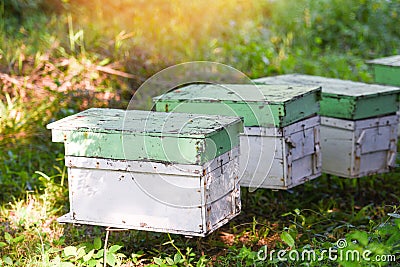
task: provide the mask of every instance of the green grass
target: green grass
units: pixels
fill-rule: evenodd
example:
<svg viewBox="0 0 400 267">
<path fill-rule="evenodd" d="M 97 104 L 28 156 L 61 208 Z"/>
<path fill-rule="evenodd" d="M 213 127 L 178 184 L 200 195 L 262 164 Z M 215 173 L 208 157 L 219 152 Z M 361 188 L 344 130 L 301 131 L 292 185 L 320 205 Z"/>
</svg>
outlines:
<svg viewBox="0 0 400 267">
<path fill-rule="evenodd" d="M 68 212 L 68 180 L 63 160 L 63 145 L 51 143 L 51 135 L 45 128 L 45 124 L 90 107 L 110 107 L 125 108 L 135 89 L 148 77 L 167 66 L 191 60 L 210 60 L 233 66 L 253 78 L 275 74 L 296 72 L 371 82 L 372 77 L 364 61 L 368 59 L 398 53 L 400 3 L 396 1 L 291 0 L 266 2 L 252 1 L 178 1 L 173 4 L 158 0 L 133 2 L 125 0 L 115 2 L 95 1 L 10 0 L 0 3 L 0 266 L 103 266 L 105 232 L 102 227 L 65 225 L 57 224 L 56 218 Z M 369 262 L 354 263 L 329 260 L 325 255 L 317 262 L 286 261 L 261 261 L 256 254 L 262 255 L 266 244 L 269 251 L 283 249 L 301 253 L 309 248 L 318 251 L 334 247 L 338 240 L 346 238 L 350 248 L 362 251 L 370 250 L 372 256 L 391 254 L 400 257 L 400 238 L 399 203 L 400 173 L 397 169 L 392 173 L 353 180 L 324 176 L 288 191 L 276 191 L 260 189 L 253 193 L 242 190 L 243 211 L 239 216 L 206 238 L 189 239 L 181 236 L 139 231 L 115 231 L 110 233 L 107 245 L 106 261 L 112 266 L 335 266 L 370 266 Z M 382 262 L 382 266 L 396 266 Z"/>
</svg>

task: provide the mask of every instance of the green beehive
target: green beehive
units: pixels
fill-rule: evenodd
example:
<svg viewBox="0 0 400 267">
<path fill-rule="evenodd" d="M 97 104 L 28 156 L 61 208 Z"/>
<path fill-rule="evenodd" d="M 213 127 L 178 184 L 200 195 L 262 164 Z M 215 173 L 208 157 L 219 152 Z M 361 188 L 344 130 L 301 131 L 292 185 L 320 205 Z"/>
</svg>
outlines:
<svg viewBox="0 0 400 267">
<path fill-rule="evenodd" d="M 345 119 L 356 120 L 380 116 L 395 113 L 398 109 L 397 97 L 400 91 L 400 88 L 379 85 L 369 84 L 344 80 L 315 76 L 295 74 L 267 77 L 254 80 L 256 83 L 269 84 L 292 84 L 308 86 L 312 85 L 317 86 L 322 86 L 322 100 L 320 104 L 321 109 L 320 114 L 322 116 Z"/>
<path fill-rule="evenodd" d="M 400 86 L 400 54 L 395 56 L 386 57 L 368 61 L 366 62 L 371 65 L 373 70 L 374 78 L 375 82 L 381 84 L 396 86 Z"/>
<path fill-rule="evenodd" d="M 233 116 L 240 116 L 244 118 L 244 125 L 247 127 L 283 127 L 311 116 L 317 113 L 319 109 L 320 92 L 321 90 L 319 86 L 308 86 L 304 87 L 294 86 L 261 85 L 257 86 L 248 84 L 225 84 L 221 85 L 205 84 L 196 84 L 180 88 L 166 94 L 153 98 L 156 110 L 168 112 L 171 111 L 177 112 L 207 114 L 215 114 Z"/>
<path fill-rule="evenodd" d="M 243 117 L 245 126 L 240 138 L 240 152 L 239 163 L 241 186 L 255 188 L 288 189 L 318 177 L 321 173 L 321 165 L 319 131 L 320 119 L 318 115 L 321 90 L 320 86 L 309 86 L 261 85 L 257 86 L 248 84 L 195 84 L 180 88 L 154 98 L 156 111 L 178 112 L 204 114 L 214 114 Z"/>
<path fill-rule="evenodd" d="M 67 223 L 97 225 L 108 227 L 173 233 L 191 236 L 206 236 L 220 227 L 239 214 L 241 209 L 239 179 L 239 133 L 243 131 L 243 123 L 240 118 L 227 116 L 179 114 L 146 111 L 107 109 L 90 109 L 52 123 L 47 126 L 52 132 L 53 141 L 65 143 L 65 164 L 68 169 L 68 180 L 70 207 L 70 212 L 59 218 L 58 222 Z"/>
<path fill-rule="evenodd" d="M 52 130 L 54 142 L 65 142 L 65 154 L 69 156 L 92 157 L 115 159 L 153 161 L 164 161 L 173 163 L 192 164 L 202 164 L 219 156 L 239 145 L 238 133 L 243 131 L 242 121 L 236 117 L 206 116 L 200 117 L 189 114 L 176 114 L 133 110 L 99 109 L 94 108 L 79 113 L 50 124 L 47 127 Z"/>
<path fill-rule="evenodd" d="M 396 130 L 398 125 L 398 118 L 396 114 L 398 107 L 398 96 L 400 91 L 398 87 L 383 86 L 315 76 L 296 74 L 290 74 L 271 77 L 267 77 L 253 80 L 257 83 L 280 85 L 278 84 L 315 85 L 322 86 L 321 117 L 321 137 L 322 171 L 327 173 L 344 177 L 354 178 L 386 172 L 395 166 L 397 142 Z"/>
</svg>

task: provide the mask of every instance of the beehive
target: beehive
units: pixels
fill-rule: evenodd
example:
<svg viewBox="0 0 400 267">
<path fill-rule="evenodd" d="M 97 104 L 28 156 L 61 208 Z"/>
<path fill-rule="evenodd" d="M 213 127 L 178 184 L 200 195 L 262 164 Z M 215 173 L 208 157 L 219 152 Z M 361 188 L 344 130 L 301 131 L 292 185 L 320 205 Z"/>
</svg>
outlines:
<svg viewBox="0 0 400 267">
<path fill-rule="evenodd" d="M 368 84 L 357 82 L 314 76 L 295 74 L 255 79 L 255 83 L 270 84 L 288 84 L 322 86 L 321 117 L 321 140 L 322 162 L 322 171 L 328 173 L 344 177 L 353 178 L 379 173 L 386 172 L 395 165 L 395 159 L 397 139 L 396 133 L 398 122 L 397 116 L 399 88 L 386 86 Z"/>
<path fill-rule="evenodd" d="M 245 130 L 240 139 L 241 146 L 240 165 L 241 186 L 280 189 L 287 189 L 319 176 L 321 172 L 320 166 L 321 164 L 319 144 L 319 118 L 316 114 L 319 110 L 320 88 L 316 86 L 307 87 L 289 86 L 262 86 L 230 84 L 217 85 L 205 84 L 197 84 L 183 87 L 154 98 L 156 111 L 182 112 L 204 114 L 214 114 L 234 116 L 241 116 L 244 120 Z"/>
<path fill-rule="evenodd" d="M 385 116 L 359 120 L 345 120 L 329 117 L 321 117 L 321 138 L 323 171 L 339 176 L 350 178 L 355 178 L 380 173 L 387 172 L 390 168 L 395 166 L 396 155 L 397 151 L 397 128 L 398 120 L 397 115 Z"/>
<path fill-rule="evenodd" d="M 374 79 L 376 83 L 385 85 L 400 86 L 400 54 L 395 56 L 385 57 L 367 61 L 367 63 L 371 65 L 373 70 Z"/>
<path fill-rule="evenodd" d="M 59 219 L 63 222 L 109 226 L 122 228 L 166 232 L 198 236 L 205 236 L 236 216 L 240 211 L 240 194 L 238 174 L 239 133 L 243 128 L 242 121 L 238 117 L 204 116 L 142 111 L 107 109 L 90 109 L 48 125 L 54 142 L 65 142 L 65 159 L 68 170 L 70 206 L 70 212 Z"/>
<path fill-rule="evenodd" d="M 373 74 L 375 83 L 392 86 L 396 86 L 400 87 L 400 55 L 386 57 L 368 61 L 366 62 L 372 66 Z M 400 124 L 397 130 L 398 136 L 400 136 Z M 396 114 L 400 115 L 400 109 Z"/>
</svg>

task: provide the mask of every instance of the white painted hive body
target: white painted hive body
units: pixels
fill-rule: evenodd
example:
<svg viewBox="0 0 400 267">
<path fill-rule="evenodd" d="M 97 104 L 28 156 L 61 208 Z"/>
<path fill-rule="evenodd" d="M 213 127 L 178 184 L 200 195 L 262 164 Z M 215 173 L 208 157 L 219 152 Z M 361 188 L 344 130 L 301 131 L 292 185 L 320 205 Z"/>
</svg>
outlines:
<svg viewBox="0 0 400 267">
<path fill-rule="evenodd" d="M 66 157 L 66 163 L 68 167 L 70 207 L 70 212 L 61 218 L 61 222 L 107 226 L 122 228 L 174 233 L 192 236 L 204 236 L 214 231 L 240 213 L 240 190 L 238 176 L 238 149 L 235 149 L 203 165 L 189 165 L 177 164 L 169 165 L 164 163 L 116 160 L 108 159 L 77 157 Z"/>
<path fill-rule="evenodd" d="M 245 127 L 245 132 L 241 136 L 241 147 L 240 166 L 246 166 L 241 168 L 241 186 L 250 187 L 256 187 L 276 189 L 288 189 L 301 184 L 318 177 L 321 175 L 320 131 L 320 117 L 317 115 L 281 128 L 277 127 Z M 271 152 L 275 153 L 271 161 Z"/>
<path fill-rule="evenodd" d="M 324 172 L 347 178 L 354 178 L 387 172 L 395 165 L 397 150 L 397 129 L 398 119 L 397 115 L 390 115 L 388 116 L 353 121 L 327 117 L 321 117 L 321 139 L 323 170 Z"/>
<path fill-rule="evenodd" d="M 258 83 L 267 84 L 318 85 L 322 87 L 321 115 L 321 138 L 322 172 L 348 178 L 357 178 L 374 174 L 388 172 L 395 164 L 397 149 L 398 107 L 399 88 L 394 87 L 371 84 L 314 76 L 297 74 L 290 74 L 271 77 L 267 77 L 253 80 Z"/>
<path fill-rule="evenodd" d="M 240 118 L 213 116 L 197 118 L 189 114 L 174 114 L 172 118 L 170 113 L 146 112 L 154 117 L 148 122 L 153 124 L 151 131 L 133 130 L 127 126 L 113 128 L 108 120 L 118 121 L 126 115 L 122 110 L 90 109 L 49 125 L 53 132 L 53 141 L 64 142 L 66 150 L 65 160 L 68 171 L 70 212 L 58 219 L 61 222 L 96 225 L 121 228 L 174 233 L 190 236 L 205 236 L 214 231 L 240 213 L 239 160 L 239 129 L 243 127 Z M 152 149 L 157 142 L 163 142 L 166 147 L 181 147 L 184 152 L 180 155 L 164 151 L 162 155 L 149 151 L 144 159 L 142 149 Z M 140 143 L 109 143 L 107 148 L 107 141 L 123 139 L 144 141 Z M 145 111 L 126 111 L 134 114 L 133 121 L 148 116 Z M 169 122 L 168 118 L 172 121 L 171 125 L 158 126 L 157 121 Z M 201 134 L 194 129 L 200 125 L 207 134 Z M 171 161 L 156 160 L 165 156 L 171 157 Z M 121 147 L 126 150 L 124 155 L 118 155 Z M 222 138 L 226 134 L 234 134 L 228 138 Z M 212 125 L 214 121 L 219 121 L 219 126 Z M 217 140 L 224 140 L 224 144 L 218 144 Z M 180 129 L 180 134 L 175 133 L 175 129 Z M 162 131 L 166 135 L 159 135 Z"/>
</svg>

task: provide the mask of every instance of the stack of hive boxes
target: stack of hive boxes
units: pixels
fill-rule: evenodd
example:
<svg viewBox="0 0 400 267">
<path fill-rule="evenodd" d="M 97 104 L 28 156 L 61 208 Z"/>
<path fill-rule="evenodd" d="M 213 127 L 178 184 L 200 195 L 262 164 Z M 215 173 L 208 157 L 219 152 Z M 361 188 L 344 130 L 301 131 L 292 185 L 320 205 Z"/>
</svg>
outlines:
<svg viewBox="0 0 400 267">
<path fill-rule="evenodd" d="M 90 109 L 47 125 L 52 131 L 53 142 L 65 142 L 65 161 L 68 168 L 69 186 L 70 212 L 62 217 L 59 221 L 73 223 L 99 225 L 123 228 L 176 233 L 187 235 L 204 236 L 221 226 L 240 212 L 240 192 L 238 172 L 239 135 L 243 130 L 242 119 L 235 117 L 204 115 L 176 114 L 157 112 L 108 109 Z"/>
<path fill-rule="evenodd" d="M 399 88 L 348 81 L 307 75 L 292 74 L 272 77 L 268 77 L 255 80 L 256 83 L 267 84 L 288 84 L 322 86 L 321 117 L 321 139 L 322 161 L 322 171 L 327 173 L 350 178 L 354 178 L 378 173 L 387 172 L 390 168 L 395 166 L 395 162 L 397 150 L 397 133 L 398 118 L 396 114 L 398 107 Z"/>
<path fill-rule="evenodd" d="M 320 176 L 321 172 L 321 164 L 319 130 L 320 120 L 318 115 L 321 90 L 319 86 L 300 87 L 296 86 L 258 86 L 246 84 L 223 84 L 219 85 L 207 84 L 194 84 L 177 89 L 153 99 L 156 111 L 227 115 L 232 116 L 239 116 L 244 118 L 245 131 L 240 138 L 241 153 L 240 158 L 241 186 L 256 188 L 287 189 Z"/>
</svg>

